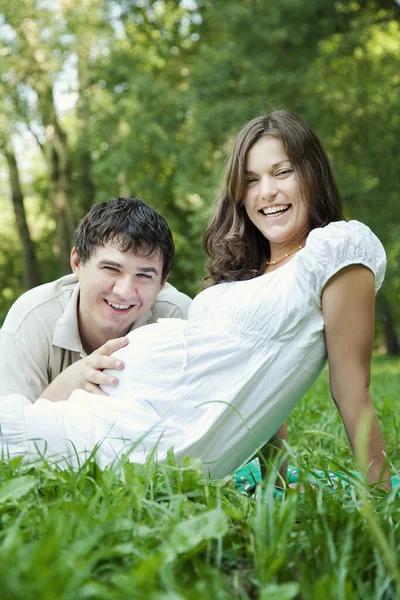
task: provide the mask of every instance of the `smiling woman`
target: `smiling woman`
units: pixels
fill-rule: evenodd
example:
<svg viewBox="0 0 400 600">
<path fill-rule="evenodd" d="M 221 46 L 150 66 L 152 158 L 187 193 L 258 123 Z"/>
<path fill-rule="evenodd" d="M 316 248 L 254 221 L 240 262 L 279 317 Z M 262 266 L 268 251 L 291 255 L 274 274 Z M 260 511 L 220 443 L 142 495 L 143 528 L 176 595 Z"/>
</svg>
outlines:
<svg viewBox="0 0 400 600">
<path fill-rule="evenodd" d="M 255 226 L 269 242 L 270 254 L 268 265 L 275 265 L 292 255 L 295 251 L 303 246 L 310 229 L 308 208 L 304 197 L 301 192 L 299 177 L 292 166 L 281 140 L 272 135 L 264 135 L 249 149 L 247 161 L 247 188 L 244 200 L 244 206 L 248 217 Z"/>
<path fill-rule="evenodd" d="M 208 280 L 213 283 L 247 279 L 264 272 L 266 264 L 275 260 L 277 264 L 281 255 L 293 254 L 304 241 L 309 231 L 343 219 L 340 197 L 328 158 L 318 137 L 297 114 L 278 110 L 270 115 L 258 117 L 245 125 L 238 135 L 226 169 L 224 184 L 220 192 L 216 208 L 204 236 L 204 248 L 209 257 Z M 282 238 L 283 229 L 279 226 L 292 223 L 296 212 L 297 230 L 297 244 L 290 234 Z M 274 231 L 278 234 L 276 250 L 280 252 L 276 260 L 271 256 L 275 239 L 269 239 L 264 230 L 270 223 L 272 236 Z M 286 212 L 291 212 L 289 223 L 277 217 L 275 229 L 272 220 L 279 207 L 282 218 Z"/>
<path fill-rule="evenodd" d="M 207 472 L 218 478 L 236 470 L 273 436 L 321 372 L 328 357 L 332 395 L 342 417 L 353 450 L 360 430 L 365 428 L 368 446 L 368 480 L 390 486 L 389 473 L 385 465 L 385 447 L 369 393 L 370 367 L 373 339 L 375 294 L 383 281 L 386 263 L 384 248 L 368 227 L 356 221 L 342 222 L 339 196 L 328 161 L 318 138 L 298 116 L 282 111 L 252 121 L 239 133 L 227 169 L 225 180 L 214 215 L 204 237 L 204 247 L 209 256 L 208 277 L 212 285 L 197 296 L 190 306 L 187 320 L 167 319 L 128 333 L 129 343 L 113 355 L 126 364 L 123 372 L 109 371 L 110 376 L 120 375 L 116 387 L 104 387 L 110 398 L 76 390 L 66 402 L 53 403 L 42 398 L 32 405 L 20 397 L 0 402 L 3 439 L 11 455 L 27 453 L 32 457 L 43 451 L 76 462 L 76 452 L 89 453 L 98 443 L 97 458 L 103 467 L 125 452 L 132 461 L 144 462 L 155 446 L 162 461 L 172 446 L 179 461 L 188 455 L 202 458 Z M 115 297 L 105 284 L 95 298 L 99 298 L 101 310 L 110 310 L 110 318 L 121 318 L 135 298 L 127 283 Z M 105 259 L 121 265 L 120 249 L 111 248 L 117 255 L 98 258 L 100 266 Z M 136 271 L 125 265 L 121 273 Z M 157 263 L 143 265 L 157 270 Z"/>
</svg>

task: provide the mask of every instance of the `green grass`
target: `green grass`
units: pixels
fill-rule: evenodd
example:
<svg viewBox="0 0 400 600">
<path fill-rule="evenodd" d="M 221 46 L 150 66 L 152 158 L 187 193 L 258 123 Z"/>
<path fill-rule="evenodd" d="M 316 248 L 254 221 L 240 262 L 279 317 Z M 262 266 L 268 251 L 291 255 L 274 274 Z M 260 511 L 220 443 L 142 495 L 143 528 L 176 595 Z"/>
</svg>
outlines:
<svg viewBox="0 0 400 600">
<path fill-rule="evenodd" d="M 327 367 L 321 376 L 299 404 L 288 420 L 288 424 L 290 443 L 296 450 L 297 458 L 301 458 L 315 468 L 325 468 L 336 469 L 336 463 L 349 468 L 356 468 L 352 454 L 350 450 L 343 426 L 335 406 L 331 398 L 329 390 L 328 371 Z M 370 389 L 374 404 L 384 435 L 390 460 L 400 469 L 400 359 L 390 358 L 383 356 L 374 356 L 372 367 L 372 376 Z M 331 464 L 327 463 L 328 458 L 332 460 Z"/>
<path fill-rule="evenodd" d="M 272 477 L 258 490 L 255 499 L 237 493 L 231 480 L 213 481 L 204 478 L 198 461 L 189 461 L 182 467 L 176 467 L 172 454 L 166 464 L 157 466 L 151 458 L 146 465 L 121 464 L 120 470 L 99 470 L 92 460 L 75 472 L 44 464 L 36 467 L 23 466 L 19 460 L 0 463 L 0 598 L 30 600 L 87 599 L 204 600 L 233 599 L 289 600 L 293 598 L 334 600 L 367 599 L 397 599 L 400 595 L 399 553 L 400 549 L 400 498 L 356 483 L 349 489 L 315 488 L 304 478 L 304 493 L 288 489 L 283 501 L 275 497 Z M 289 423 L 290 440 L 294 455 L 289 459 L 307 471 L 307 466 L 328 470 L 355 468 L 341 425 L 328 392 L 327 376 L 325 372 L 293 414 Z M 378 357 L 374 359 L 372 392 L 383 427 L 392 464 L 399 467 L 399 441 L 400 361 Z"/>
</svg>

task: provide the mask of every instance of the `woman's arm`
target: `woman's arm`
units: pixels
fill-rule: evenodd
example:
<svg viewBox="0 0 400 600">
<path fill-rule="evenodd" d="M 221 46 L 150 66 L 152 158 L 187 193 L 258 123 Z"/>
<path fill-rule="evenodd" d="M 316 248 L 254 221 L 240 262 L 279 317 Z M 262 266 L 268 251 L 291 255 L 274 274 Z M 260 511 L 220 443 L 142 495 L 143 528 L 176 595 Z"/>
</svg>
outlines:
<svg viewBox="0 0 400 600">
<path fill-rule="evenodd" d="M 268 473 L 268 465 L 272 465 L 276 459 L 277 456 L 285 452 L 285 448 L 283 440 L 288 441 L 288 438 L 286 422 L 285 421 L 271 439 L 261 449 L 258 454 L 259 458 L 261 474 L 263 480 L 265 479 Z M 286 457 L 279 470 L 279 475 L 276 486 L 281 488 L 284 487 L 287 480 L 287 469 L 288 465 Z"/>
<path fill-rule="evenodd" d="M 325 332 L 330 374 L 330 390 L 344 424 L 353 453 L 356 455 L 356 439 L 360 425 L 364 419 L 370 417 L 367 443 L 368 459 L 368 482 L 384 481 L 384 487 L 391 489 L 390 475 L 385 456 L 385 445 L 369 391 L 371 359 L 373 346 L 375 303 L 374 277 L 370 270 L 361 265 L 352 265 L 342 270 L 330 279 L 324 289 L 322 296 L 322 309 L 325 325 Z"/>
</svg>

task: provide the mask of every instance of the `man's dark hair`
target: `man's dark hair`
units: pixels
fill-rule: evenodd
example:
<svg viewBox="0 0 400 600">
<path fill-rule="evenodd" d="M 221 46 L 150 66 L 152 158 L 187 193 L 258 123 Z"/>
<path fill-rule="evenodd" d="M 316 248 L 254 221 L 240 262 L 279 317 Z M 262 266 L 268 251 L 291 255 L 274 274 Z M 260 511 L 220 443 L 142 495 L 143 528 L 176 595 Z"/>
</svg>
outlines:
<svg viewBox="0 0 400 600">
<path fill-rule="evenodd" d="M 137 198 L 131 197 L 119 197 L 94 205 L 78 225 L 74 237 L 74 246 L 82 263 L 86 263 L 90 258 L 95 248 L 110 243 L 117 243 L 123 252 L 132 252 L 138 256 L 148 257 L 158 254 L 163 261 L 162 282 L 173 268 L 175 248 L 171 232 L 165 219 L 152 208 Z"/>
</svg>

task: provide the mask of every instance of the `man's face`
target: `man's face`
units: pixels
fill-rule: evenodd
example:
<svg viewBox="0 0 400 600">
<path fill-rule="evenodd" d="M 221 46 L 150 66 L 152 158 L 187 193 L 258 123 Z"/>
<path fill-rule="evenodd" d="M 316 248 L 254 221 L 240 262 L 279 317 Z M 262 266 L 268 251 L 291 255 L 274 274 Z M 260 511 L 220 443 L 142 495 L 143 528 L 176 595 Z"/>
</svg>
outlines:
<svg viewBox="0 0 400 600">
<path fill-rule="evenodd" d="M 83 347 L 88 354 L 110 339 L 117 338 L 126 334 L 136 320 L 152 307 L 159 292 L 165 283 L 161 281 L 163 263 L 159 254 L 149 257 L 138 256 L 131 252 L 123 252 L 118 244 L 110 243 L 95 248 L 89 260 L 82 265 L 74 247 L 71 253 L 71 266 L 80 283 L 80 289 L 78 315 L 79 329 Z"/>
</svg>

